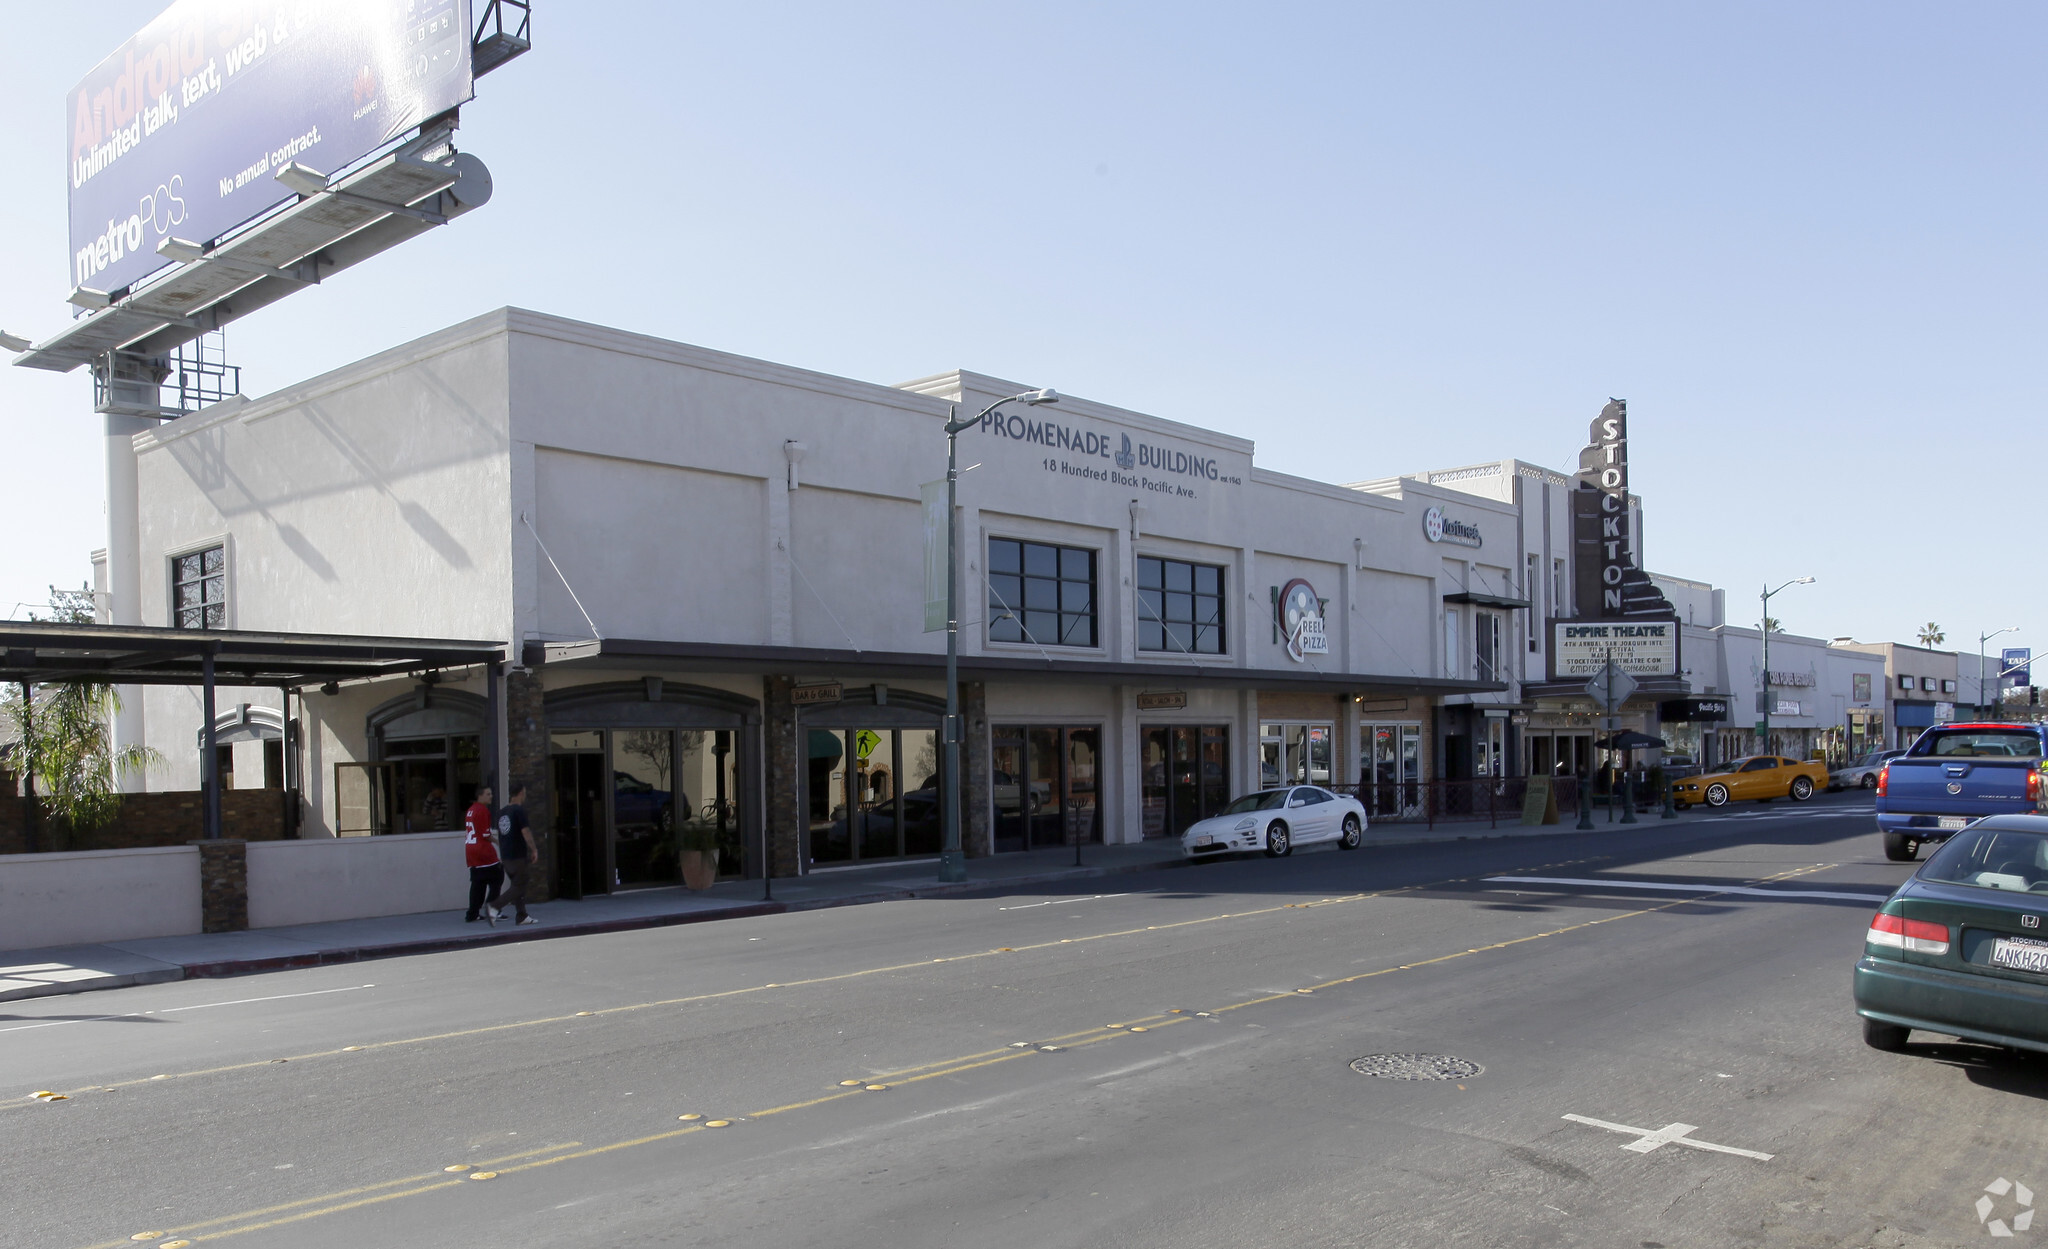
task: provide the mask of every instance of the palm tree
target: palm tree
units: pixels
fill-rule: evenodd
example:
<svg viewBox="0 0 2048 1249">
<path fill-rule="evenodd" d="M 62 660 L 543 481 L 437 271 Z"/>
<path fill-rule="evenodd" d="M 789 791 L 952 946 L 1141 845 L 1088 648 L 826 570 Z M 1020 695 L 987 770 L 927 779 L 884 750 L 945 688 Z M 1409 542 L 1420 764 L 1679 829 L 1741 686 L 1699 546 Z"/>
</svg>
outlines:
<svg viewBox="0 0 2048 1249">
<path fill-rule="evenodd" d="M 1918 640 L 1922 646 L 1931 648 L 1941 645 L 1945 640 L 1945 634 L 1938 623 L 1930 621 L 1920 627 L 1918 634 Z"/>
<path fill-rule="evenodd" d="M 1784 628 L 1780 619 L 1773 616 L 1764 616 L 1762 623 L 1763 632 L 1774 633 L 1783 632 Z"/>
<path fill-rule="evenodd" d="M 88 681 L 66 681 L 35 686 L 23 681 L 1 708 L 16 730 L 18 769 L 23 774 L 23 791 L 34 806 L 37 781 L 45 793 L 39 805 L 71 834 L 89 831 L 109 823 L 118 813 L 122 799 L 118 783 L 123 773 L 140 772 L 158 761 L 157 752 L 141 745 L 115 749 L 109 726 L 121 703 L 112 684 Z M 91 590 L 61 591 L 51 588 L 56 623 L 90 623 L 93 619 Z"/>
</svg>

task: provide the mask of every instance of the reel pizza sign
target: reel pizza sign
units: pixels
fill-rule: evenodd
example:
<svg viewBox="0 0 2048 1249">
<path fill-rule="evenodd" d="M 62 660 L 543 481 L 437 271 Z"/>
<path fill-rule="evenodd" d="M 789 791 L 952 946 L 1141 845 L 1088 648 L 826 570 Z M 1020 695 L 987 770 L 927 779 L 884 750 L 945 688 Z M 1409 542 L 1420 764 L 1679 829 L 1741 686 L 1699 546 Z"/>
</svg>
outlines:
<svg viewBox="0 0 2048 1249">
<path fill-rule="evenodd" d="M 1328 649 L 1322 601 L 1311 584 L 1304 579 L 1296 578 L 1279 589 L 1276 604 L 1276 622 L 1279 626 L 1289 658 L 1298 663 L 1306 662 L 1307 655 L 1327 655 Z"/>
</svg>

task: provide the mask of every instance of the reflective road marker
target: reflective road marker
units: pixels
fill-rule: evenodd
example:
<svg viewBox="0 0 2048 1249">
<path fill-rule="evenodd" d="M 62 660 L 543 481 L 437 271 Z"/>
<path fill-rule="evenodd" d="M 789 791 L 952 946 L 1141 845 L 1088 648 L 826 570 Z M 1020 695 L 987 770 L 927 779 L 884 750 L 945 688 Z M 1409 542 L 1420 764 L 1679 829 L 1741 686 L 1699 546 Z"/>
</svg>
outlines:
<svg viewBox="0 0 2048 1249">
<path fill-rule="evenodd" d="M 1643 1129 L 1573 1114 L 1565 1114 L 1562 1119 L 1620 1133 L 1637 1135 L 1639 1139 L 1621 1146 L 1626 1150 L 1639 1153 L 1649 1153 L 1669 1143 L 1699 1150 L 1730 1154 L 1762 1161 L 1771 1160 L 1775 1155 L 1691 1139 L 1690 1135 L 1698 1126 L 1672 1122 L 1659 1129 Z"/>
</svg>

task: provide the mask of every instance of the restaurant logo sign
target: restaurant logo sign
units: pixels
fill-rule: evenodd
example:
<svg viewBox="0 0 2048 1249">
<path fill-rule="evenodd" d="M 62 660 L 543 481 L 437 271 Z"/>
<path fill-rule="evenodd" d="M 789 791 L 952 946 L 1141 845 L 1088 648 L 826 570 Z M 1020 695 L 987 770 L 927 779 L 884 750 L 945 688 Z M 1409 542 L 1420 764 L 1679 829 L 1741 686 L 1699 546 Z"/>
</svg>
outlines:
<svg viewBox="0 0 2048 1249">
<path fill-rule="evenodd" d="M 1327 639 L 1322 603 L 1313 586 L 1307 580 L 1296 578 L 1279 589 L 1276 605 L 1276 621 L 1280 628 L 1289 658 L 1298 663 L 1307 662 L 1307 655 L 1323 655 L 1328 653 Z"/>
<path fill-rule="evenodd" d="M 1433 543 L 1449 543 L 1478 549 L 1484 544 L 1481 533 L 1477 525 L 1447 517 L 1440 506 L 1432 506 L 1425 511 L 1423 516 L 1425 537 Z"/>
</svg>

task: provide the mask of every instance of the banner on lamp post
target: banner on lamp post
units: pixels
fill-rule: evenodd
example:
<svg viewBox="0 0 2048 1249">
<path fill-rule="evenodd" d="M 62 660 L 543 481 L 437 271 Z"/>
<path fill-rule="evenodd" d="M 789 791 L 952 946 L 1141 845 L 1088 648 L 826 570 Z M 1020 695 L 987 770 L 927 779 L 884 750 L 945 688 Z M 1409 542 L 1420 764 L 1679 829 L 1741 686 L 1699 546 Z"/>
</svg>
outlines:
<svg viewBox="0 0 2048 1249">
<path fill-rule="evenodd" d="M 948 623 L 947 571 L 948 567 L 948 481 L 941 479 L 920 485 L 925 593 L 923 632 L 928 633 L 945 631 Z"/>
</svg>

